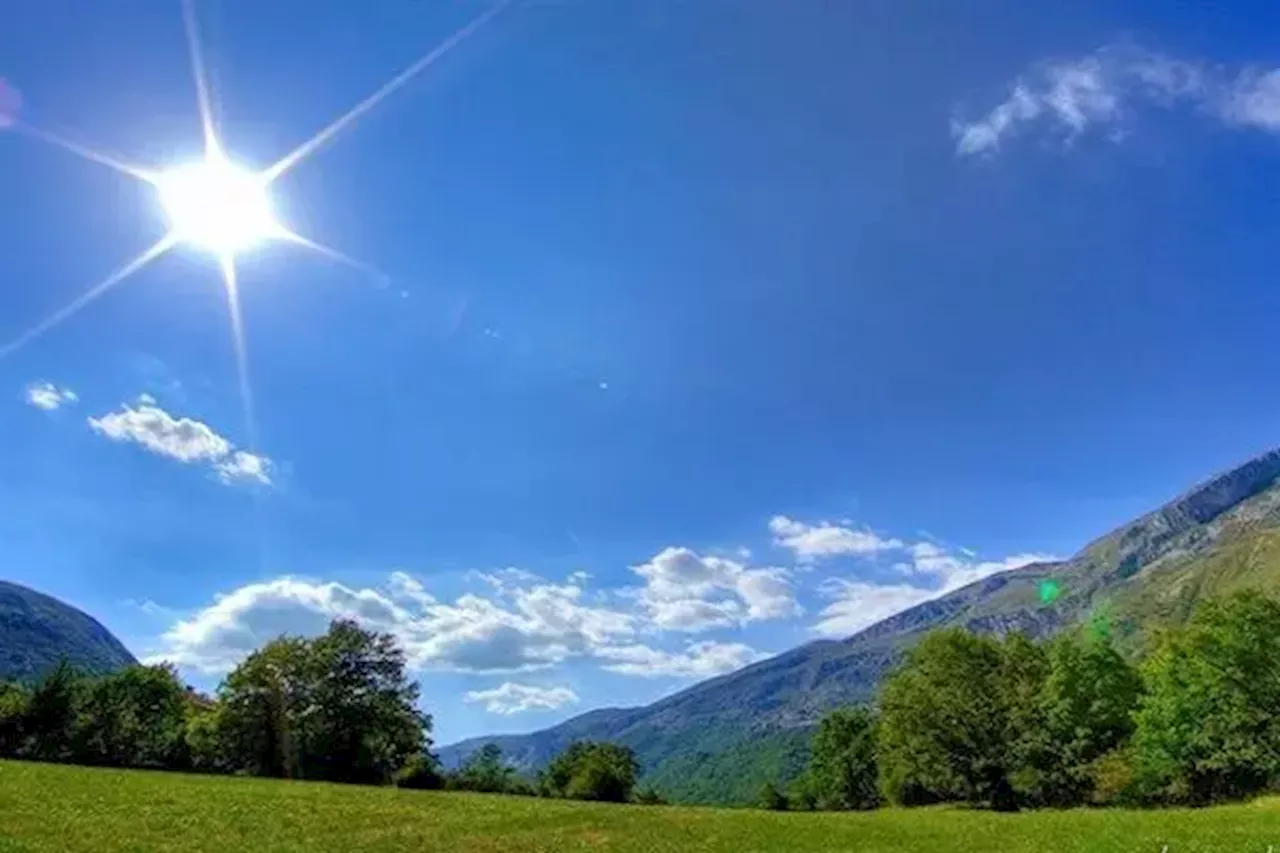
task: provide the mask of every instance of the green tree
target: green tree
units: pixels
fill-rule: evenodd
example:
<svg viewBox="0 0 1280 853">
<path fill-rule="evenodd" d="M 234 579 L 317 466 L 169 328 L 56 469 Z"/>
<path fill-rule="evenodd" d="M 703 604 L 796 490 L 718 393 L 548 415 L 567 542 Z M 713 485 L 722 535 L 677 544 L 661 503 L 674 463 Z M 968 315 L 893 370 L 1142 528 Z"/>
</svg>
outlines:
<svg viewBox="0 0 1280 853">
<path fill-rule="evenodd" d="M 1041 800 L 1047 804 L 1064 806 L 1084 803 L 1091 798 L 1098 760 L 1128 741 L 1134 727 L 1133 717 L 1142 691 L 1142 683 L 1137 671 L 1116 651 L 1107 632 L 1084 630 L 1061 635 L 1050 644 L 1048 653 L 1050 669 L 1041 694 L 1044 739 L 1041 752 L 1043 763 Z"/>
<path fill-rule="evenodd" d="M 515 771 L 505 760 L 500 747 L 493 743 L 488 743 L 470 755 L 464 762 L 452 779 L 452 787 L 463 790 L 494 793 L 506 793 L 510 787 Z"/>
<path fill-rule="evenodd" d="M 763 809 L 775 811 L 784 811 L 788 809 L 788 799 L 773 782 L 764 782 L 757 800 L 757 805 Z"/>
<path fill-rule="evenodd" d="M 651 786 L 645 786 L 634 793 L 633 800 L 634 802 L 641 805 L 667 805 L 669 800 L 659 791 Z"/>
<path fill-rule="evenodd" d="M 834 709 L 823 717 L 812 740 L 809 771 L 819 808 L 841 810 L 874 808 L 879 802 L 874 735 L 874 717 L 869 709 L 862 707 Z"/>
<path fill-rule="evenodd" d="M 24 742 L 19 754 L 23 757 L 46 761 L 65 761 L 72 758 L 76 727 L 76 707 L 82 682 L 70 665 L 64 660 L 34 686 L 27 701 L 25 714 L 21 725 Z"/>
<path fill-rule="evenodd" d="M 1142 668 L 1146 691 L 1136 716 L 1135 754 L 1139 783 L 1149 795 L 1168 800 L 1201 803 L 1248 796 L 1267 788 L 1280 778 L 1280 632 L 1280 604 L 1256 591 L 1246 591 L 1225 599 L 1207 601 L 1200 606 L 1185 629 L 1167 633 Z"/>
<path fill-rule="evenodd" d="M 192 770 L 209 773 L 229 772 L 237 767 L 237 762 L 231 761 L 225 750 L 222 708 L 220 704 L 203 698 L 192 697 L 188 703 L 185 730 L 186 748 Z"/>
<path fill-rule="evenodd" d="M 397 787 L 412 789 L 429 790 L 437 790 L 445 787 L 445 779 L 435 758 L 429 753 L 423 753 L 410 759 L 396 774 L 395 783 Z"/>
<path fill-rule="evenodd" d="M 219 740 L 232 770 L 244 771 L 254 775 L 291 778 L 300 776 L 302 769 L 300 746 L 306 739 L 305 724 L 313 706 L 309 699 L 310 675 L 308 642 L 299 638 L 279 637 L 252 653 L 230 673 L 219 688 L 220 714 L 218 720 Z"/>
<path fill-rule="evenodd" d="M 366 631 L 352 621 L 336 620 L 327 633 L 310 642 L 307 694 L 312 705 L 306 717 L 303 761 L 306 778 L 353 782 L 386 782 L 409 760 L 428 751 L 430 719 L 417 710 L 418 686 L 405 676 L 405 656 L 391 635 Z"/>
<path fill-rule="evenodd" d="M 879 700 L 880 714 L 876 742 L 882 792 L 894 803 L 908 804 L 957 800 L 1009 809 L 1016 803 L 1009 778 L 1008 717 L 1001 687 L 1003 658 L 1001 644 L 992 638 L 976 636 L 961 629 L 946 629 L 927 635 L 908 655 L 904 664 L 883 683 Z"/>
<path fill-rule="evenodd" d="M 417 687 L 406 678 L 404 655 L 390 636 L 367 631 L 348 621 L 336 620 L 325 635 L 311 640 L 280 637 L 252 654 L 227 677 L 219 691 L 220 705 L 218 728 L 224 754 L 235 768 L 260 775 L 323 779 L 348 782 L 386 782 L 409 760 L 429 750 L 430 718 L 416 710 Z"/>
<path fill-rule="evenodd" d="M 1007 635 L 1002 643 L 998 693 L 1005 712 L 1005 737 L 1010 775 L 1010 785 L 1019 804 L 1042 805 L 1047 768 L 1051 757 L 1049 750 L 1050 737 L 1046 734 L 1043 693 L 1050 669 L 1048 656 L 1043 645 L 1033 642 L 1020 632 Z"/>
<path fill-rule="evenodd" d="M 625 802 L 630 799 L 639 773 L 639 765 L 633 752 L 629 748 L 606 742 L 580 741 L 572 744 L 555 758 L 542 773 L 540 786 L 546 795 L 576 799 Z"/>
<path fill-rule="evenodd" d="M 184 769 L 189 765 L 186 737 L 187 692 L 172 666 L 149 666 L 133 665 L 110 674 L 85 680 L 76 710 L 75 760 L 82 763 L 124 767 Z"/>
<path fill-rule="evenodd" d="M 789 809 L 796 811 L 812 811 L 818 808 L 818 798 L 817 789 L 810 774 L 806 771 L 793 779 L 786 792 L 785 797 Z"/>
<path fill-rule="evenodd" d="M 19 755 L 24 743 L 24 722 L 27 715 L 29 698 L 27 689 L 18 683 L 0 682 L 0 757 L 15 757 Z"/>
</svg>

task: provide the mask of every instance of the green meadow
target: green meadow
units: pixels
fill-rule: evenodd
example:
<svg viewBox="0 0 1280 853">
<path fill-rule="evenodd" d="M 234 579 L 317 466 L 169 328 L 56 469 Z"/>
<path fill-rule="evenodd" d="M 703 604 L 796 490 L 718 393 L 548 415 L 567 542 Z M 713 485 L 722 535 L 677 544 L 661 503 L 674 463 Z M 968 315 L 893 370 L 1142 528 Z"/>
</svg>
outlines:
<svg viewBox="0 0 1280 853">
<path fill-rule="evenodd" d="M 1063 853 L 1067 851 L 1223 851 L 1264 853 L 1273 845 L 1280 846 L 1280 798 L 1267 798 L 1244 804 L 1196 810 L 1069 810 L 1004 814 L 948 808 L 879 811 L 864 813 L 781 813 L 734 809 L 617 805 L 480 794 L 433 792 L 316 783 L 0 762 L 0 851 L 82 851 L 100 853 L 119 851 L 312 851 L 334 853 L 377 851 L 476 853 L 577 851 L 746 853 L 868 851 L 1012 851 Z"/>
</svg>

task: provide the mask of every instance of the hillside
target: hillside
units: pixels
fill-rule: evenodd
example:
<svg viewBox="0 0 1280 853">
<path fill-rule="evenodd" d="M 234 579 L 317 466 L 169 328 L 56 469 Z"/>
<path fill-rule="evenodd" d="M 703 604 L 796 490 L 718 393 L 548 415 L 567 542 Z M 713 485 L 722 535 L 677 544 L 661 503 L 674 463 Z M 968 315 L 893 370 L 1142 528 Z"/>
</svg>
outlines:
<svg viewBox="0 0 1280 853">
<path fill-rule="evenodd" d="M 1184 619 L 1197 600 L 1250 585 L 1280 589 L 1280 450 L 1272 451 L 1202 484 L 1160 508 L 1094 541 L 1068 561 L 1032 565 L 991 577 L 895 615 L 844 640 L 811 643 L 727 675 L 698 684 L 644 708 L 595 710 L 549 729 L 525 735 L 472 739 L 441 749 L 442 760 L 453 765 L 484 743 L 495 741 L 518 767 L 537 768 L 574 739 L 609 739 L 635 748 L 649 781 L 675 797 L 689 801 L 738 802 L 750 800 L 770 774 L 786 775 L 803 761 L 805 733 L 823 711 L 838 704 L 869 701 L 880 678 L 927 630 L 958 625 L 980 632 L 1022 631 L 1041 637 L 1093 615 L 1108 618 L 1128 649 L 1137 651 L 1151 628 Z M 1040 585 L 1046 578 L 1055 581 L 1061 593 L 1050 603 L 1041 602 Z"/>
<path fill-rule="evenodd" d="M 0 680 L 24 680 L 39 676 L 55 666 L 64 657 L 77 668 L 90 673 L 105 672 L 136 662 L 131 653 L 103 626 L 87 614 L 52 597 L 13 583 L 0 581 Z"/>
</svg>

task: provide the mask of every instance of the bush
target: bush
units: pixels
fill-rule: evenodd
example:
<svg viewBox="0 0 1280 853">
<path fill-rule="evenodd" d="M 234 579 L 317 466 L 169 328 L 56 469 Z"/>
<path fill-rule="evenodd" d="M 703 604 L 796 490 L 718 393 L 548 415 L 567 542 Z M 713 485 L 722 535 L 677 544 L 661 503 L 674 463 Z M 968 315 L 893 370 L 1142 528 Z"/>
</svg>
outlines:
<svg viewBox="0 0 1280 853">
<path fill-rule="evenodd" d="M 635 793 L 633 800 L 636 804 L 647 805 L 668 805 L 668 800 L 652 787 L 646 786 Z"/>
<path fill-rule="evenodd" d="M 575 799 L 628 802 L 640 771 L 634 753 L 628 748 L 605 742 L 580 741 L 572 744 L 552 761 L 541 776 L 541 788 L 545 795 Z"/>
<path fill-rule="evenodd" d="M 788 802 L 786 797 L 772 782 L 766 782 L 762 787 L 757 803 L 760 808 L 775 811 L 784 811 L 788 809 Z"/>
<path fill-rule="evenodd" d="M 429 790 L 437 790 L 444 787 L 445 780 L 436 763 L 430 756 L 420 755 L 412 758 L 395 774 L 394 782 L 397 787 L 406 789 Z"/>
<path fill-rule="evenodd" d="M 1096 805 L 1136 805 L 1140 798 L 1136 782 L 1136 776 L 1132 756 L 1128 749 L 1115 749 L 1105 754 L 1093 762 L 1090 768 L 1092 787 L 1091 804 Z"/>
</svg>

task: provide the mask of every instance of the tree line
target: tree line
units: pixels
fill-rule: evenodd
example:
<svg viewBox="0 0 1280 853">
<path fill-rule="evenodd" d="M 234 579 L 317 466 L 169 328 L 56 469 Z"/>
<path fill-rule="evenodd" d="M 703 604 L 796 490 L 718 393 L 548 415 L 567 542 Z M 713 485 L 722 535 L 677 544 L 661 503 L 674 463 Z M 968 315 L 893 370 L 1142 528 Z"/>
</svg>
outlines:
<svg viewBox="0 0 1280 853">
<path fill-rule="evenodd" d="M 310 639 L 282 636 L 251 654 L 225 678 L 212 698 L 185 686 L 171 665 L 133 665 L 105 675 L 81 675 L 64 662 L 33 684 L 0 681 L 0 757 L 117 767 L 170 770 L 509 793 L 613 801 L 656 802 L 656 794 L 635 791 L 639 766 L 631 750 L 607 742 L 574 742 L 535 778 L 519 776 L 494 745 L 480 750 L 455 771 L 442 769 L 431 749 L 432 718 L 418 710 L 418 686 L 406 677 L 405 655 L 391 635 L 367 631 L 350 621 L 336 620 L 324 635 Z"/>
<path fill-rule="evenodd" d="M 955 801 L 1003 811 L 1026 807 L 1204 805 L 1280 790 L 1280 604 L 1256 591 L 1204 602 L 1184 627 L 1164 630 L 1153 639 L 1151 652 L 1134 666 L 1116 650 L 1105 621 L 1099 620 L 1041 643 L 1015 633 L 1002 638 L 975 635 L 962 629 L 943 629 L 927 635 L 883 683 L 872 707 L 839 708 L 825 715 L 813 736 L 807 770 L 786 790 L 767 783 L 758 804 L 771 809 L 870 809 L 884 803 L 906 806 Z"/>
</svg>

